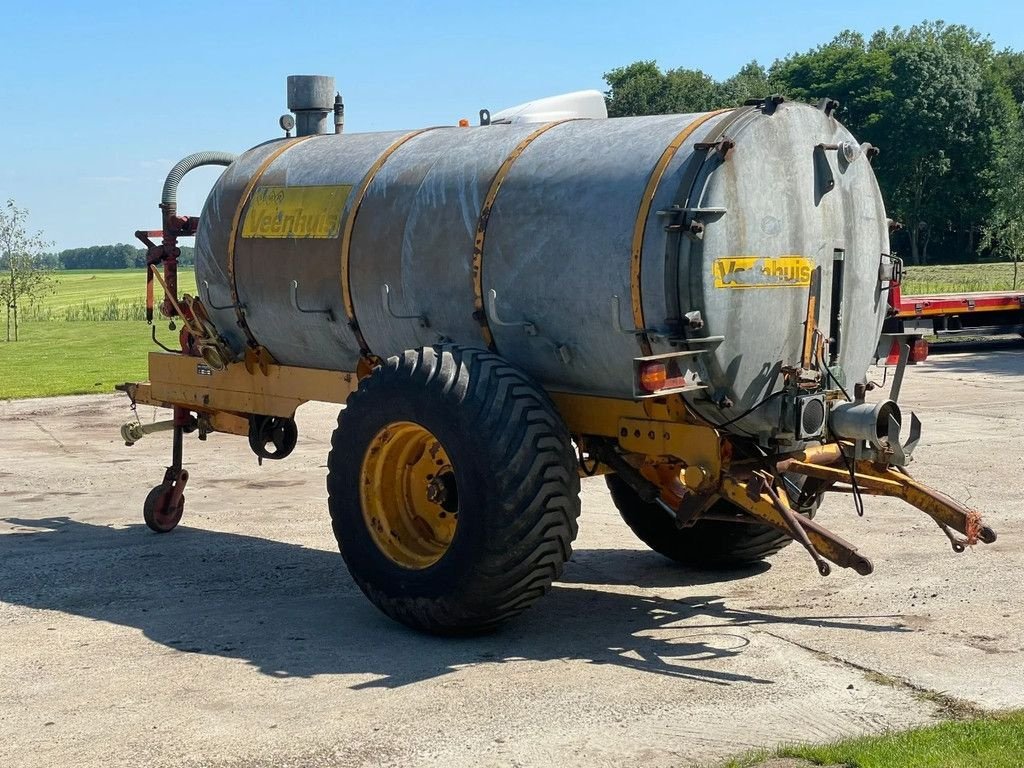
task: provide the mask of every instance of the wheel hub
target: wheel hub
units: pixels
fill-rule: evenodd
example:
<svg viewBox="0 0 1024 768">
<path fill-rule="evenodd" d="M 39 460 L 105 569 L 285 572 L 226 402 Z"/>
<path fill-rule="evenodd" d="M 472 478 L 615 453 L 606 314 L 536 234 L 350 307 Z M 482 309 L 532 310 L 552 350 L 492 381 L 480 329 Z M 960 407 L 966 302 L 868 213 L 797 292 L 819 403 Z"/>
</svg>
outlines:
<svg viewBox="0 0 1024 768">
<path fill-rule="evenodd" d="M 440 561 L 452 544 L 458 523 L 458 491 L 456 477 L 450 458 L 438 439 L 426 428 L 412 422 L 394 422 L 381 429 L 370 442 L 361 467 L 360 497 L 364 519 L 372 540 L 384 555 L 400 566 L 411 569 L 425 569 Z"/>
</svg>

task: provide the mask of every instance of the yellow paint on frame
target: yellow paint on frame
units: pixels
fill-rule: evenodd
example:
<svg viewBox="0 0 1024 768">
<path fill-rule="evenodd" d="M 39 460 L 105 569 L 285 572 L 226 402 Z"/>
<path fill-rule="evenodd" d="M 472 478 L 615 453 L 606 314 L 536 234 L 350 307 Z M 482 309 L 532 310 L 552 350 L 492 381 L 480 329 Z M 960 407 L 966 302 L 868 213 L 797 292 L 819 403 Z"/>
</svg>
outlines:
<svg viewBox="0 0 1024 768">
<path fill-rule="evenodd" d="M 272 239 L 303 238 L 325 239 L 339 237 L 342 212 L 353 185 L 319 186 L 259 186 L 254 192 L 244 220 L 241 236 L 245 238 L 268 238 Z"/>
</svg>

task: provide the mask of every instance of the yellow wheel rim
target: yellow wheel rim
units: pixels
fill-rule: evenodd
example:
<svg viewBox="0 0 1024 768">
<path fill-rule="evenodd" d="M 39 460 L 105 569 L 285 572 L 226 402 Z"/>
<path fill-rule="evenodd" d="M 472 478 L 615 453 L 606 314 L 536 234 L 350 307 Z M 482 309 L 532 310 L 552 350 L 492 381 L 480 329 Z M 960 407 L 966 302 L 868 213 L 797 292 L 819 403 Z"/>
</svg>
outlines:
<svg viewBox="0 0 1024 768">
<path fill-rule="evenodd" d="M 458 521 L 458 490 L 451 460 L 440 442 L 429 430 L 415 423 L 402 421 L 389 424 L 376 434 L 365 453 L 360 474 L 360 498 L 365 524 L 375 544 L 390 560 L 405 568 L 422 569 L 432 566 L 444 556 L 453 541 Z"/>
</svg>

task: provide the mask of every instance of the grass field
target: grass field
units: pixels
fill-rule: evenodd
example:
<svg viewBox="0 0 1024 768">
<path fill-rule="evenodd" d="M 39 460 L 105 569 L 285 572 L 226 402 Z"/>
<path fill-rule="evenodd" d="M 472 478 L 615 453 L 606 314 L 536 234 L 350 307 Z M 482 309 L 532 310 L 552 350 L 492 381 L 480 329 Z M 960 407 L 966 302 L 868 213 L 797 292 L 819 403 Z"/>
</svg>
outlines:
<svg viewBox="0 0 1024 768">
<path fill-rule="evenodd" d="M 871 737 L 858 738 L 827 745 L 786 747 L 767 753 L 759 753 L 729 762 L 724 768 L 754 768 L 770 757 L 800 758 L 816 765 L 841 766 L 852 768 L 1019 768 L 1024 762 L 1024 712 L 1016 712 L 982 718 L 942 723 L 934 726 Z"/>
<path fill-rule="evenodd" d="M 995 291 L 1024 289 L 1024 264 L 1020 268 L 1017 283 L 1014 287 L 1014 271 L 1012 261 L 986 264 L 923 266 L 907 268 L 902 287 L 904 295 L 964 292 Z"/>
<path fill-rule="evenodd" d="M 115 383 L 147 378 L 147 354 L 157 349 L 150 338 L 151 329 L 144 321 L 145 273 L 140 270 L 112 270 L 108 271 L 70 271 L 60 273 L 57 291 L 26 312 L 27 318 L 19 328 L 19 341 L 15 343 L 0 342 L 0 399 L 91 393 L 110 393 Z M 177 334 L 167 330 L 167 321 L 156 322 L 159 340 L 173 348 L 178 347 Z M 181 270 L 178 283 L 182 292 L 195 293 L 195 280 L 193 271 Z M 105 317 L 135 317 L 139 319 L 103 319 Z M 163 295 L 157 283 L 155 296 Z"/>
<path fill-rule="evenodd" d="M 156 349 L 150 339 L 150 329 L 144 322 L 145 272 L 138 270 L 76 271 L 60 272 L 57 292 L 24 311 L 19 343 L 0 343 L 0 399 L 111 391 L 114 383 L 145 378 L 147 353 Z M 908 294 L 1011 289 L 1013 282 L 1013 266 L 1009 263 L 908 268 L 903 291 Z M 179 274 L 180 291 L 195 293 L 194 271 L 182 270 Z M 166 330 L 166 322 L 157 323 L 159 337 L 167 346 L 177 347 L 176 335 Z M 155 285 L 157 298 L 161 295 L 159 284 Z"/>
<path fill-rule="evenodd" d="M 145 272 L 141 270 L 101 270 L 95 271 L 71 270 L 58 273 L 59 283 L 56 293 L 42 298 L 40 302 L 26 310 L 23 315 L 28 322 L 92 320 L 144 320 L 145 298 Z M 194 271 L 190 269 L 179 269 L 179 292 L 195 294 L 196 290 Z M 158 302 L 162 296 L 162 290 L 158 282 L 154 281 L 154 294 Z"/>
</svg>

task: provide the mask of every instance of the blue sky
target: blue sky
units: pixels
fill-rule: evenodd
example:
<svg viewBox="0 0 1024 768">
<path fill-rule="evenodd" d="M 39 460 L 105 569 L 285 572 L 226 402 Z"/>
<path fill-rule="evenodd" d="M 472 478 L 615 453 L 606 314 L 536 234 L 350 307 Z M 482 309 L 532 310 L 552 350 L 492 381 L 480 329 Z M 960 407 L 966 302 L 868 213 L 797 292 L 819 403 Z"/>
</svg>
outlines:
<svg viewBox="0 0 1024 768">
<path fill-rule="evenodd" d="M 0 16 L 0 116 L 7 138 L 0 152 L 0 201 L 11 197 L 30 210 L 32 229 L 41 229 L 57 248 L 131 241 L 134 230 L 159 226 L 158 197 L 164 174 L 178 158 L 201 149 L 239 151 L 279 133 L 276 120 L 285 109 L 285 77 L 297 73 L 334 74 L 346 100 L 348 131 L 410 128 L 474 117 L 481 106 L 496 109 L 540 96 L 585 88 L 604 89 L 603 72 L 639 59 L 654 59 L 665 67 L 699 67 L 720 80 L 753 58 L 766 65 L 779 57 L 826 42 L 845 27 L 864 31 L 934 19 L 969 25 L 990 36 L 1000 48 L 1024 49 L 1024 4 L 1014 0 L 973 2 L 866 0 L 858 3 L 780 2 L 675 3 L 581 2 L 411 2 L 239 2 L 235 3 L 63 2 L 3 0 Z M 190 175 L 182 187 L 180 211 L 197 215 L 216 173 L 208 171 Z"/>
</svg>

